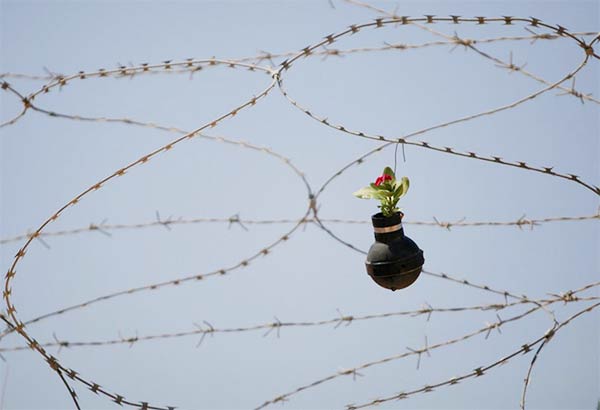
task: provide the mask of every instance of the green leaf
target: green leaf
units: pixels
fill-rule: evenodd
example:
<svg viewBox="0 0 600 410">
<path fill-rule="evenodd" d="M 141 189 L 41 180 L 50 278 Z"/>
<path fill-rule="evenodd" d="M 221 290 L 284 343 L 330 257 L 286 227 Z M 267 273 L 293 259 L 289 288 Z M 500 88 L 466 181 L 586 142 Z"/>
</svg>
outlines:
<svg viewBox="0 0 600 410">
<path fill-rule="evenodd" d="M 394 192 L 393 194 L 395 203 L 397 203 L 401 197 L 405 195 L 407 192 L 409 186 L 409 182 L 408 178 L 404 177 L 402 177 L 402 178 L 399 182 L 398 180 L 394 181 Z"/>
<path fill-rule="evenodd" d="M 375 191 L 373 195 L 373 199 L 379 200 L 381 201 L 385 199 L 388 195 L 387 191 Z"/>
<path fill-rule="evenodd" d="M 400 198 L 403 194 L 404 196 L 404 186 L 401 180 L 395 180 L 393 185 L 394 195 L 394 196 Z"/>
<path fill-rule="evenodd" d="M 359 198 L 364 199 L 380 199 L 380 195 L 379 192 L 371 187 L 365 187 L 353 193 L 353 195 Z"/>
<path fill-rule="evenodd" d="M 394 180 L 395 178 L 395 174 L 393 170 L 389 167 L 385 167 L 383 171 L 383 174 L 391 176 Z"/>
<path fill-rule="evenodd" d="M 403 191 L 403 195 L 407 193 L 408 190 L 410 185 L 409 179 L 406 177 L 402 177 L 402 183 L 404 187 Z"/>
</svg>

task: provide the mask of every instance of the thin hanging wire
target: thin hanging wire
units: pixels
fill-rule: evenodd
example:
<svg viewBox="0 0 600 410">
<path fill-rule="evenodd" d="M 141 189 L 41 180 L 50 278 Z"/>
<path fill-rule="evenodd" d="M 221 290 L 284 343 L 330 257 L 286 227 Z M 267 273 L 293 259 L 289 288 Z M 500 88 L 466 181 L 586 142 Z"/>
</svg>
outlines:
<svg viewBox="0 0 600 410">
<path fill-rule="evenodd" d="M 396 174 L 397 170 L 397 159 L 398 145 L 401 143 L 397 143 L 395 144 L 394 155 L 394 174 Z M 405 164 L 406 160 L 405 149 L 405 144 L 402 144 L 402 149 L 403 161 Z"/>
</svg>

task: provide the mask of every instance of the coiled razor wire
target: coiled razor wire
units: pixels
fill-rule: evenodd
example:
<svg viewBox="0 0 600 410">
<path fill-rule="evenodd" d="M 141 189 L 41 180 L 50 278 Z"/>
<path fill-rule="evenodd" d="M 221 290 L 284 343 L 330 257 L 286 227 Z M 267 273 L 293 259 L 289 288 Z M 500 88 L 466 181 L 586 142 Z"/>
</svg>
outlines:
<svg viewBox="0 0 600 410">
<path fill-rule="evenodd" d="M 40 355 L 64 383 L 76 407 L 80 408 L 77 394 L 71 383 L 76 382 L 118 404 L 136 408 L 169 410 L 176 408 L 128 398 L 69 367 L 48 352 L 48 348 L 102 347 L 184 337 L 197 337 L 199 346 L 207 336 L 263 331 L 263 337 L 288 327 L 342 326 L 356 322 L 406 316 L 410 317 L 439 315 L 470 311 L 495 311 L 498 320 L 453 339 L 431 342 L 426 339 L 424 346 L 382 358 L 322 377 L 265 401 L 255 408 L 260 409 L 285 401 L 300 393 L 344 376 L 356 377 L 361 370 L 410 357 L 417 357 L 419 367 L 422 355 L 482 335 L 487 339 L 492 331 L 497 331 L 538 311 L 544 311 L 552 320 L 552 327 L 544 334 L 499 358 L 453 378 L 433 381 L 426 385 L 389 396 L 346 406 L 348 410 L 365 408 L 458 384 L 490 373 L 499 366 L 535 350 L 524 381 L 520 403 L 522 409 L 526 408 L 526 396 L 533 368 L 542 350 L 555 335 L 576 319 L 600 306 L 599 297 L 584 294 L 600 285 L 596 282 L 543 299 L 538 299 L 458 278 L 452 275 L 423 270 L 426 275 L 503 296 L 505 302 L 465 306 L 432 306 L 428 304 L 418 309 L 362 315 L 350 315 L 339 312 L 339 316 L 313 321 L 286 322 L 279 320 L 235 327 L 217 327 L 206 321 L 187 331 L 88 341 L 58 339 L 54 334 L 54 341 L 38 341 L 30 329 L 32 324 L 104 301 L 140 292 L 182 285 L 229 274 L 248 265 L 257 258 L 267 256 L 302 226 L 314 224 L 340 243 L 358 252 L 364 251 L 333 233 L 329 227 L 333 224 L 361 224 L 365 221 L 319 218 L 318 199 L 328 186 L 345 171 L 390 146 L 405 145 L 542 174 L 574 183 L 600 197 L 600 187 L 573 174 L 555 171 L 551 166 L 538 167 L 523 161 L 508 160 L 413 139 L 430 131 L 514 108 L 551 90 L 558 89 L 581 100 L 599 104 L 599 100 L 575 88 L 575 76 L 594 59 L 600 59 L 594 47 L 600 40 L 598 33 L 574 33 L 559 25 L 551 25 L 532 17 L 523 18 L 510 16 L 465 18 L 458 16 L 441 17 L 430 15 L 415 18 L 397 15 L 354 0 L 347 1 L 385 15 L 369 22 L 352 25 L 339 33 L 327 35 L 324 39 L 294 52 L 274 54 L 267 52 L 235 60 L 195 59 L 129 66 L 63 75 L 51 73 L 47 76 L 33 76 L 17 73 L 3 73 L 1 88 L 17 97 L 24 105 L 18 114 L 0 125 L 5 127 L 20 121 L 31 110 L 52 117 L 91 122 L 116 122 L 178 134 L 172 141 L 113 172 L 75 196 L 51 215 L 35 230 L 14 237 L 0 238 L 0 244 L 24 241 L 5 276 L 3 296 L 7 312 L 0 315 L 7 326 L 0 338 L 16 331 L 24 340 L 24 345 L 0 347 L 0 354 L 30 349 Z M 542 88 L 509 104 L 395 137 L 375 134 L 336 123 L 296 100 L 284 87 L 285 74 L 304 59 L 316 56 L 327 57 L 357 53 L 378 52 L 440 46 L 464 46 L 502 68 L 519 73 L 541 84 Z M 176 225 L 214 223 L 239 224 L 243 229 L 255 225 L 290 225 L 278 239 L 235 264 L 205 273 L 190 273 L 165 282 L 153 283 L 108 294 L 27 320 L 21 319 L 13 299 L 13 280 L 20 262 L 26 257 L 31 243 L 38 239 L 46 248 L 51 237 L 98 232 L 109 236 L 119 230 L 148 228 L 160 226 L 170 229 Z M 237 215 L 227 217 L 161 218 L 157 211 L 156 220 L 127 224 L 91 223 L 87 226 L 64 230 L 50 230 L 51 225 L 84 197 L 160 155 L 169 153 L 189 140 L 201 138 L 261 152 L 282 161 L 306 185 L 308 202 L 304 213 L 300 218 L 272 220 L 245 219 Z M 195 73 L 207 68 L 224 66 L 267 74 L 270 82 L 264 89 L 227 112 L 191 131 L 129 118 L 88 117 L 44 109 L 37 101 L 40 96 L 87 78 L 113 78 L 163 74 Z M 221 136 L 207 135 L 206 131 L 260 102 L 277 88 L 291 104 L 319 123 L 348 135 L 383 142 L 379 146 L 354 160 L 330 177 L 319 189 L 313 190 L 305 176 L 288 158 L 267 148 Z M 550 82 L 530 72 L 477 49 L 477 44 L 506 41 L 543 41 L 568 38 L 582 50 L 581 61 L 557 81 Z M 383 47 L 336 49 L 331 48 L 339 40 L 372 28 L 409 25 L 418 27 L 440 37 L 439 41 L 417 44 L 387 44 Z M 534 229 L 539 224 L 600 219 L 600 211 L 596 214 L 527 219 L 524 215 L 512 221 L 441 221 L 434 217 L 432 221 L 406 221 L 407 224 L 428 225 L 450 230 L 455 227 L 502 226 Z M 480 39 L 470 39 L 447 35 L 432 29 L 430 25 L 442 22 L 454 24 L 525 26 L 531 35 Z M 38 90 L 25 96 L 7 81 L 12 78 L 49 81 Z M 559 322 L 548 307 L 558 303 L 583 305 L 577 313 Z M 499 312 L 524 305 L 529 309 L 504 319 Z M 261 64 L 278 58 L 286 58 L 275 69 Z M 528 28 L 545 30 L 541 35 Z M 564 85 L 571 79 L 572 86 Z"/>
</svg>

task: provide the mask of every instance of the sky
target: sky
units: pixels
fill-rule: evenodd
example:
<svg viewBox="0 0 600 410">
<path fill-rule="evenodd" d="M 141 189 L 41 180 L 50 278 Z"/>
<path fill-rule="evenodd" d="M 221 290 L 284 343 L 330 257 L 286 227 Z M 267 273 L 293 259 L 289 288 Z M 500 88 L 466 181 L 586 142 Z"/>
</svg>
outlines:
<svg viewBox="0 0 600 410">
<path fill-rule="evenodd" d="M 197 138 L 185 140 L 84 197 L 42 232 L 86 228 L 82 232 L 34 239 L 18 266 L 11 297 L 21 321 L 108 294 L 225 269 L 227 273 L 117 297 L 29 324 L 26 329 L 37 341 L 106 341 L 207 329 L 233 329 L 273 323 L 332 322 L 321 326 L 299 326 L 165 338 L 107 345 L 47 349 L 68 369 L 134 402 L 188 409 L 247 409 L 347 369 L 439 344 L 429 352 L 387 361 L 309 388 L 270 407 L 296 409 L 342 408 L 440 383 L 495 362 L 541 336 L 553 326 L 552 313 L 559 323 L 595 302 L 561 302 L 487 333 L 485 327 L 528 311 L 532 303 L 501 309 L 413 314 L 339 322 L 335 319 L 407 311 L 504 304 L 503 296 L 424 273 L 407 289 L 391 292 L 377 286 L 364 271 L 364 254 L 343 244 L 311 222 L 293 229 L 310 209 L 309 194 L 316 193 L 331 176 L 382 143 L 329 128 L 295 108 L 275 86 L 265 98 L 204 132 L 236 143 Z M 408 145 L 396 153 L 391 145 L 335 177 L 316 198 L 316 212 L 333 235 L 363 252 L 374 242 L 370 219 L 378 204 L 351 196 L 397 160 L 397 175 L 410 178 L 410 191 L 401 200 L 406 232 L 425 253 L 425 270 L 539 300 L 599 281 L 600 273 L 598 218 L 519 226 L 434 226 L 431 222 L 522 221 L 598 215 L 600 204 L 594 192 L 567 179 Z M 231 59 L 297 51 L 353 24 L 373 21 L 381 13 L 342 1 L 0 1 L 0 73 L 48 76 L 192 59 Z M 510 105 L 547 86 L 456 43 L 301 58 L 280 75 L 290 97 L 319 117 L 350 130 L 396 138 L 459 118 Z M 0 270 L 6 273 L 26 239 L 6 240 L 33 231 L 83 190 L 183 134 L 119 122 L 70 120 L 30 110 L 16 123 L 0 128 L 0 241 Z M 268 72 L 218 64 L 193 72 L 77 79 L 35 98 L 36 107 L 59 113 L 98 118 L 125 118 L 190 131 L 201 127 L 258 95 L 273 82 L 270 74 L 284 58 L 258 61 Z M 600 122 L 597 103 L 552 89 L 513 108 L 423 133 L 409 140 L 552 169 L 599 186 Z M 600 398 L 600 315 L 595 309 L 562 327 L 538 355 L 527 394 L 528 409 L 595 409 Z M 399 15 L 532 16 L 579 33 L 600 30 L 599 1 L 404 1 L 370 3 Z M 532 356 L 529 352 L 464 382 L 378 406 L 391 409 L 517 409 Z M 71 398 L 59 378 L 35 351 L 0 351 L 0 409 L 73 409 Z M 477 49 L 553 83 L 581 65 L 585 53 L 572 39 L 476 42 Z M 391 25 L 375 30 L 368 28 L 328 46 L 329 51 L 448 41 L 412 25 Z M 477 39 L 533 35 L 522 25 L 439 23 L 429 26 L 449 36 Z M 599 97 L 599 61 L 593 58 L 576 74 L 575 89 Z M 82 408 L 109 409 L 118 405 L 73 381 Z M 0 91 L 0 123 L 15 117 L 24 106 L 11 92 Z M 3 76 L 22 95 L 30 95 L 50 80 Z M 90 226 L 146 224 L 201 218 L 221 221 L 90 230 Z M 24 345 L 23 337 L 13 334 L 0 339 L 0 350 Z M 444 343 L 484 328 L 484 332 L 457 343 Z M 600 297 L 596 287 L 580 296 Z M 251 258 L 247 266 L 229 269 Z"/>
</svg>

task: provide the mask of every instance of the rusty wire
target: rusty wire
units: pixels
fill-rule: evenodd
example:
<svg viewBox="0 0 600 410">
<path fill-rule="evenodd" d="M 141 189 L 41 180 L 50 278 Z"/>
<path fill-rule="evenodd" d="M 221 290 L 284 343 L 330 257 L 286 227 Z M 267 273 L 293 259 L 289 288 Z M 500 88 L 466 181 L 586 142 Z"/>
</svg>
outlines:
<svg viewBox="0 0 600 410">
<path fill-rule="evenodd" d="M 338 312 L 340 316 L 327 319 L 312 321 L 290 322 L 283 322 L 277 318 L 273 321 L 255 325 L 223 328 L 216 327 L 209 320 L 203 320 L 202 324 L 194 323 L 194 329 L 186 331 L 156 334 L 152 335 L 125 337 L 121 335 L 117 338 L 105 340 L 83 341 L 71 341 L 58 338 L 54 333 L 54 341 L 39 343 L 43 348 L 56 347 L 58 354 L 64 348 L 89 347 L 107 346 L 123 344 L 127 344 L 131 347 L 138 342 L 187 337 L 194 336 L 201 336 L 196 345 L 198 348 L 204 341 L 206 336 L 212 336 L 218 334 L 229 334 L 264 331 L 263 337 L 268 336 L 275 328 L 279 338 L 279 330 L 283 328 L 305 328 L 332 325 L 336 329 L 343 325 L 348 326 L 357 322 L 404 316 L 416 317 L 425 316 L 428 322 L 433 313 L 455 313 L 471 311 L 493 311 L 498 312 L 505 309 L 535 302 L 525 299 L 520 299 L 513 302 L 496 303 L 479 305 L 444 307 L 436 308 L 427 303 L 419 309 L 413 310 L 364 315 L 349 315 Z M 545 306 L 560 302 L 586 302 L 600 300 L 597 296 L 565 298 L 561 296 L 556 296 L 551 299 L 541 299 L 535 301 Z M 0 353 L 30 350 L 29 346 L 21 345 L 9 347 L 0 347 Z M 499 328 L 500 324 L 487 324 L 486 340 L 491 330 Z"/>
<path fill-rule="evenodd" d="M 551 328 L 542 336 L 534 340 L 524 344 L 521 348 L 501 358 L 494 362 L 477 368 L 463 375 L 433 384 L 427 385 L 417 389 L 396 394 L 388 397 L 375 399 L 369 402 L 356 405 L 351 403 L 345 407 L 349 410 L 353 410 L 375 406 L 388 401 L 405 399 L 414 394 L 421 393 L 430 392 L 439 387 L 454 385 L 464 380 L 482 376 L 490 370 L 506 363 L 519 355 L 528 353 L 532 348 L 542 343 L 547 342 L 554 337 L 556 333 L 574 320 L 584 314 L 590 312 L 599 306 L 600 303 L 595 303 L 573 315 L 566 320 Z M 521 408 L 525 408 L 525 393 L 521 403 Z M 534 358 L 539 354 L 540 348 L 539 347 Z"/>
<path fill-rule="evenodd" d="M 492 330 L 498 330 L 507 323 L 514 322 L 519 320 L 541 309 L 546 306 L 561 300 L 568 304 L 567 299 L 559 298 L 560 299 L 543 301 L 543 305 L 537 306 L 507 319 L 498 318 L 496 322 L 486 324 L 486 326 L 456 338 L 430 345 L 426 343 L 424 347 L 417 349 L 407 348 L 408 351 L 402 353 L 359 365 L 353 368 L 324 377 L 299 387 L 289 392 L 285 393 L 263 403 L 254 410 L 258 410 L 279 402 L 286 401 L 292 396 L 343 376 L 351 375 L 355 375 L 361 370 L 408 357 L 415 356 L 420 356 L 436 349 L 458 343 L 463 341 L 485 333 L 487 338 Z M 570 293 L 574 294 L 582 291 L 585 289 L 579 289 Z M 531 347 L 539 342 L 528 345 Z M 562 323 L 567 324 L 571 319 Z M 596 300 L 593 296 L 590 300 Z M 594 306 L 600 305 L 597 302 Z M 576 298 L 570 301 L 578 300 Z M 583 311 L 587 311 L 588 308 Z"/>
<path fill-rule="evenodd" d="M 532 301 L 520 300 L 513 302 L 466 306 L 459 306 L 435 308 L 428 304 L 419 309 L 414 310 L 365 315 L 345 315 L 340 312 L 338 317 L 314 321 L 290 322 L 283 322 L 275 317 L 275 321 L 249 326 L 226 328 L 214 327 L 212 323 L 205 319 L 202 324 L 194 323 L 195 329 L 187 331 L 158 334 L 154 335 L 138 336 L 126 338 L 122 337 L 115 339 L 96 341 L 69 341 L 60 339 L 54 334 L 54 342 L 39 343 L 43 347 L 57 347 L 60 352 L 60 348 L 99 346 L 106 346 L 120 344 L 128 344 L 132 346 L 137 342 L 193 336 L 201 335 L 196 347 L 200 346 L 207 335 L 253 332 L 262 330 L 267 332 L 262 335 L 267 336 L 274 329 L 279 329 L 287 327 L 314 327 L 332 325 L 338 329 L 343 323 L 347 326 L 357 322 L 402 316 L 427 316 L 427 321 L 435 313 L 450 313 L 470 311 L 487 311 L 491 310 L 498 311 L 515 306 L 530 303 Z M 26 350 L 30 349 L 28 345 L 8 347 L 0 347 L 0 353 Z M 541 302 L 553 303 L 564 300 L 558 296 L 550 300 Z M 590 300 L 577 298 L 573 301 Z"/>
<path fill-rule="evenodd" d="M 456 36 L 448 36 L 424 26 L 414 23 L 416 27 L 422 28 L 436 35 L 444 37 L 444 40 L 432 41 L 418 44 L 396 43 L 386 43 L 382 46 L 376 47 L 366 47 L 343 49 L 334 49 L 326 48 L 322 50 L 316 50 L 311 54 L 322 56 L 326 58 L 330 56 L 343 56 L 357 53 L 380 52 L 392 50 L 401 51 L 439 46 L 474 46 L 469 47 L 502 67 L 517 71 L 541 83 L 549 85 L 549 82 L 523 69 L 518 69 L 512 65 L 488 54 L 480 52 L 480 50 L 474 47 L 477 44 L 485 44 L 504 41 L 525 41 L 529 40 L 532 44 L 539 40 L 550 40 L 561 39 L 560 35 L 547 33 L 543 34 L 536 33 L 526 28 L 530 35 L 522 36 L 505 36 L 489 38 L 460 38 Z M 170 67 L 164 71 L 136 71 L 134 65 L 127 66 L 119 65 L 119 76 L 126 76 L 130 78 L 142 74 L 147 75 L 193 73 L 200 70 L 202 66 L 195 66 L 185 65 L 173 68 L 172 63 L 166 63 L 153 65 L 153 69 Z M 288 57 L 292 57 L 296 54 L 294 51 L 278 53 L 273 53 L 262 51 L 258 55 L 224 60 L 229 62 L 242 63 L 252 63 L 258 66 L 264 61 L 268 61 L 275 66 L 274 60 Z M 0 73 L 0 79 L 9 78 L 46 81 L 59 81 L 65 78 L 65 75 L 50 72 L 46 75 L 33 75 L 21 73 L 8 73 Z M 590 93 L 584 93 L 573 88 L 570 89 L 558 84 L 557 88 L 582 100 L 588 100 L 596 103 L 600 103 L 598 99 L 592 97 Z M 596 32 L 573 32 L 573 36 L 597 36 Z M 380 9 L 373 8 L 392 17 L 395 16 Z M 358 2 L 349 2 L 364 6 L 366 5 Z M 5 82 L 6 87 L 11 86 Z M 104 73 L 109 76 L 112 73 Z"/>
<path fill-rule="evenodd" d="M 196 60 L 190 57 L 184 61 L 175 62 L 168 60 L 160 64 L 146 64 L 125 66 L 119 64 L 118 68 L 110 70 L 102 69 L 92 72 L 79 71 L 77 75 L 70 76 L 49 72 L 48 76 L 38 76 L 19 73 L 0 73 L 0 78 L 15 78 L 35 80 L 47 80 L 51 82 L 26 98 L 6 81 L 2 82 L 2 88 L 15 94 L 23 104 L 22 111 L 15 117 L 0 124 L 0 128 L 4 126 L 13 124 L 26 114 L 29 109 L 53 116 L 85 121 L 114 122 L 141 125 L 172 131 L 173 127 L 163 127 L 126 118 L 90 117 L 60 113 L 43 109 L 32 102 L 41 92 L 46 93 L 57 85 L 61 88 L 74 78 L 83 79 L 93 77 L 125 77 L 132 78 L 140 75 L 194 73 L 208 66 L 223 65 L 233 68 L 244 67 L 251 71 L 258 70 L 272 74 L 272 68 L 258 65 L 265 61 L 269 61 L 274 64 L 273 59 L 296 56 L 296 52 L 274 53 L 264 52 L 260 55 L 235 59 L 222 60 L 213 58 L 208 60 Z M 512 41 L 529 40 L 533 42 L 541 39 L 550 40 L 562 38 L 562 34 L 538 34 L 526 28 L 531 34 L 527 36 L 508 36 L 478 39 L 469 39 L 446 35 L 410 20 L 404 24 L 411 24 L 445 39 L 444 40 L 415 44 L 386 44 L 380 47 L 368 47 L 345 49 L 331 49 L 325 48 L 312 51 L 312 55 L 333 56 L 342 56 L 350 54 L 394 50 L 406 50 L 448 45 L 468 47 L 480 55 L 492 61 L 499 67 L 518 72 L 543 84 L 564 91 L 559 95 L 571 94 L 582 101 L 587 100 L 600 104 L 591 94 L 575 90 L 574 79 L 571 88 L 556 83 L 552 84 L 546 80 L 519 67 L 479 50 L 475 45 L 503 41 Z M 375 10 L 396 19 L 403 18 L 360 2 L 350 1 L 348 2 Z M 590 36 L 598 34 L 591 32 L 573 32 L 572 36 Z M 452 124 L 442 124 L 438 127 L 443 127 Z M 422 130 L 415 133 L 423 133 L 428 130 Z M 489 115 L 484 113 L 479 115 Z"/>
<path fill-rule="evenodd" d="M 167 286 L 176 286 L 194 283 L 213 276 L 223 276 L 237 269 L 248 266 L 253 259 L 261 255 L 267 255 L 274 246 L 288 239 L 281 239 L 249 258 L 242 261 L 231 267 L 219 269 L 205 274 L 198 274 L 174 279 L 169 281 L 149 284 L 140 287 L 130 288 L 107 294 L 73 305 L 59 309 L 25 321 L 24 325 L 28 325 L 42 321 L 51 317 L 87 307 L 99 302 L 144 291 L 154 291 Z M 504 306 L 509 306 L 508 298 L 516 299 L 521 303 L 539 304 L 536 300 L 524 295 L 517 295 L 506 290 L 498 290 L 486 285 L 480 285 L 464 279 L 457 278 L 446 273 L 434 273 L 426 270 L 422 272 L 427 275 L 499 295 L 504 296 Z M 364 319 L 371 319 L 381 317 L 411 315 L 420 312 L 430 317 L 433 312 L 427 303 L 425 308 L 405 313 L 384 313 L 379 316 L 368 315 Z M 489 305 L 480 305 L 467 309 L 448 308 L 436 311 L 487 310 L 494 308 L 502 308 L 502 304 L 493 303 Z M 0 333 L 0 339 L 11 333 L 16 329 L 9 327 L 4 331 Z M 289 231 L 284 237 L 289 238 L 293 231 Z M 562 299 L 562 295 L 551 295 L 558 299 Z M 323 325 L 331 322 L 314 322 Z M 301 226 L 297 223 L 294 230 Z M 597 286 L 591 283 L 590 288 Z"/>
<path fill-rule="evenodd" d="M 29 332 L 29 325 L 44 319 L 115 297 L 185 283 L 189 283 L 212 276 L 223 275 L 248 264 L 258 257 L 267 255 L 274 247 L 287 240 L 302 225 L 313 223 L 338 241 L 360 252 L 356 247 L 333 234 L 325 224 L 359 224 L 365 221 L 319 218 L 317 199 L 329 183 L 350 167 L 361 163 L 369 156 L 391 145 L 409 145 L 466 158 L 470 158 L 545 174 L 573 182 L 600 196 L 600 188 L 580 179 L 577 175 L 554 171 L 552 167 L 533 166 L 523 161 L 508 161 L 496 156 L 486 156 L 473 152 L 462 152 L 449 147 L 438 147 L 424 141 L 408 141 L 413 137 L 436 129 L 514 108 L 551 90 L 558 89 L 583 101 L 600 102 L 589 94 L 575 89 L 575 75 L 587 64 L 591 57 L 600 58 L 593 48 L 600 36 L 596 36 L 590 43 L 579 37 L 596 34 L 571 32 L 559 25 L 549 25 L 536 18 L 500 17 L 496 18 L 478 17 L 473 18 L 428 16 L 416 18 L 396 15 L 355 0 L 346 1 L 388 15 L 367 23 L 353 25 L 340 33 L 327 35 L 324 40 L 293 53 L 272 54 L 264 52 L 257 56 L 228 60 L 211 59 L 145 64 L 64 75 L 52 73 L 44 77 L 5 73 L 0 77 L 50 80 L 42 88 L 28 95 L 21 93 L 6 81 L 2 83 L 2 89 L 15 95 L 23 104 L 22 112 L 0 125 L 0 127 L 12 125 L 25 116 L 29 110 L 64 119 L 97 122 L 117 122 L 182 134 L 174 140 L 117 170 L 74 197 L 50 216 L 44 223 L 31 233 L 0 240 L 0 244 L 25 240 L 6 275 L 3 296 L 8 311 L 0 317 L 8 326 L 0 338 L 14 331 L 26 340 L 26 346 L 0 348 L 0 353 L 30 349 L 41 355 L 62 380 L 78 409 L 77 395 L 64 376 L 83 385 L 93 392 L 104 396 L 116 403 L 142 409 L 174 409 L 142 401 L 134 401 L 117 394 L 62 364 L 57 358 L 47 352 L 46 347 L 104 346 L 127 343 L 131 345 L 139 341 L 201 335 L 200 344 L 205 336 L 220 333 L 236 333 L 263 330 L 266 336 L 275 329 L 278 335 L 281 328 L 350 324 L 354 322 L 398 316 L 430 316 L 434 313 L 498 310 L 531 303 L 533 307 L 508 319 L 501 319 L 457 338 L 430 345 L 426 339 L 424 347 L 366 363 L 323 378 L 267 401 L 256 409 L 284 401 L 296 394 L 339 377 L 349 375 L 356 376 L 360 370 L 407 357 L 416 356 L 418 368 L 422 356 L 432 350 L 460 342 L 482 334 L 487 338 L 491 332 L 540 310 L 550 313 L 554 323 L 549 331 L 510 354 L 461 376 L 388 397 L 380 398 L 359 405 L 349 404 L 348 409 L 363 408 L 456 384 L 463 380 L 482 376 L 492 369 L 538 346 L 525 379 L 521 403 L 523 410 L 531 372 L 540 352 L 556 333 L 578 317 L 595 309 L 600 303 L 591 305 L 559 323 L 547 306 L 560 302 L 568 303 L 596 301 L 598 297 L 576 296 L 581 292 L 598 287 L 600 282 L 588 284 L 577 290 L 564 292 L 545 299 L 537 299 L 455 278 L 443 273 L 423 272 L 429 275 L 503 296 L 504 303 L 434 308 L 428 304 L 420 309 L 359 316 L 341 314 L 335 318 L 315 321 L 289 322 L 276 321 L 243 327 L 216 328 L 207 322 L 190 331 L 86 342 L 61 340 L 54 336 L 56 341 L 40 343 Z M 399 137 L 390 137 L 349 130 L 345 125 L 334 125 L 325 117 L 317 115 L 292 98 L 283 87 L 285 72 L 294 66 L 298 60 L 315 55 L 324 57 L 377 51 L 404 50 L 439 45 L 464 46 L 505 69 L 518 72 L 544 85 L 541 89 L 510 104 L 426 128 Z M 95 231 L 109 235 L 111 230 L 128 229 L 214 222 L 245 225 L 274 224 L 293 224 L 293 228 L 274 242 L 233 266 L 202 274 L 188 275 L 174 280 L 132 288 L 106 295 L 23 322 L 17 315 L 17 309 L 12 300 L 12 281 L 17 273 L 17 265 L 25 256 L 31 243 L 36 239 L 43 242 L 43 237 L 60 236 Z M 227 218 L 161 219 L 158 213 L 155 221 L 130 224 L 91 224 L 87 227 L 58 231 L 45 231 L 47 227 L 71 207 L 76 206 L 83 197 L 99 189 L 112 180 L 124 175 L 132 168 L 146 163 L 157 155 L 169 151 L 191 138 L 205 138 L 262 151 L 283 161 L 302 179 L 307 189 L 309 203 L 304 216 L 298 219 L 266 220 L 246 220 L 237 215 Z M 92 77 L 105 78 L 133 77 L 141 74 L 193 73 L 209 66 L 225 66 L 263 72 L 271 77 L 271 82 L 264 90 L 228 112 L 192 131 L 124 118 L 88 117 L 49 111 L 33 103 L 37 96 L 68 85 L 73 81 Z M 314 194 L 303 173 L 293 166 L 287 158 L 270 150 L 247 143 L 203 134 L 206 129 L 216 127 L 219 123 L 256 104 L 274 89 L 278 88 L 291 104 L 322 124 L 349 135 L 387 142 L 350 163 L 328 179 Z M 582 62 L 556 82 L 550 82 L 515 65 L 511 59 L 508 63 L 476 48 L 476 44 L 496 41 L 551 40 L 560 38 L 572 39 L 583 51 Z M 358 48 L 343 50 L 327 48 L 343 37 L 356 34 L 366 28 L 377 28 L 390 25 L 415 25 L 445 40 L 414 45 L 402 44 L 387 44 L 382 47 Z M 443 34 L 431 29 L 429 25 L 438 22 L 479 25 L 492 23 L 512 25 L 517 23 L 549 31 L 542 34 L 531 32 L 530 36 L 503 37 L 488 39 L 467 39 Z M 533 227 L 542 223 L 599 219 L 599 213 L 593 215 L 561 216 L 526 220 L 525 215 L 514 221 L 468 221 L 441 222 L 435 216 L 432 221 L 414 221 L 413 224 L 445 228 L 473 226 L 500 226 Z M 277 69 L 258 65 L 275 58 L 286 58 Z M 574 82 L 570 88 L 561 84 L 570 79 Z M 509 303 L 508 297 L 516 300 Z"/>
<path fill-rule="evenodd" d="M 58 237 L 74 235 L 83 233 L 98 232 L 108 237 L 112 236 L 111 231 L 140 229 L 156 227 L 170 227 L 182 225 L 190 225 L 210 223 L 227 224 L 230 228 L 232 224 L 255 225 L 273 225 L 302 223 L 307 224 L 315 223 L 317 219 L 310 217 L 299 219 L 248 219 L 235 215 L 225 218 L 209 218 L 205 217 L 189 218 L 170 216 L 162 219 L 158 213 L 154 220 L 143 222 L 124 224 L 109 224 L 106 219 L 99 223 L 91 222 L 87 225 L 77 228 L 43 232 L 35 238 L 40 239 L 48 237 Z M 457 227 L 480 227 L 484 226 L 497 227 L 516 227 L 520 229 L 526 227 L 531 230 L 543 224 L 558 222 L 573 222 L 600 219 L 600 212 L 591 215 L 569 216 L 561 216 L 542 218 L 527 218 L 525 213 L 517 219 L 506 221 L 496 221 L 492 220 L 480 221 L 468 221 L 466 217 L 453 221 L 447 221 L 434 216 L 431 221 L 419 221 L 403 220 L 403 224 L 408 225 L 440 227 L 447 230 Z M 355 225 L 366 225 L 370 223 L 368 220 L 324 218 L 318 218 L 321 222 L 325 223 Z M 31 237 L 34 233 L 28 233 L 0 239 L 0 244 L 6 244 L 20 241 Z"/>
<path fill-rule="evenodd" d="M 31 348 L 39 353 L 53 370 L 64 373 L 73 380 L 77 380 L 87 386 L 95 393 L 99 393 L 113 400 L 119 404 L 123 404 L 140 408 L 140 404 L 126 399 L 120 395 L 109 391 L 98 384 L 79 375 L 75 370 L 66 368 L 53 356 L 48 353 L 25 329 L 26 325 L 18 319 L 16 306 L 11 301 L 12 288 L 10 282 L 16 274 L 16 267 L 20 259 L 24 258 L 30 243 L 41 233 L 44 228 L 59 218 L 64 211 L 70 207 L 76 206 L 83 197 L 90 193 L 102 188 L 104 184 L 117 177 L 123 176 L 132 168 L 146 163 L 160 153 L 168 152 L 182 142 L 195 137 L 205 129 L 215 127 L 220 122 L 237 114 L 240 110 L 254 105 L 268 94 L 275 86 L 276 82 L 274 77 L 268 86 L 256 96 L 251 98 L 245 102 L 210 122 L 180 137 L 132 162 L 96 183 L 77 195 L 66 204 L 61 207 L 38 228 L 18 252 L 10 268 L 5 277 L 5 288 L 3 294 L 7 309 L 7 316 L 15 331 L 25 338 Z M 49 89 L 60 85 L 76 78 L 81 78 L 81 73 L 56 81 L 44 89 Z M 167 410 L 172 406 L 156 406 L 142 402 L 142 409 L 162 409 Z M 86 74 L 103 77 L 105 70 L 99 70 L 95 72 Z M 43 91 L 39 91 L 30 95 L 31 99 Z M 248 261 L 241 261 L 241 265 L 247 265 Z M 281 240 L 287 240 L 286 235 Z M 261 254 L 257 253 L 255 257 Z"/>
</svg>

